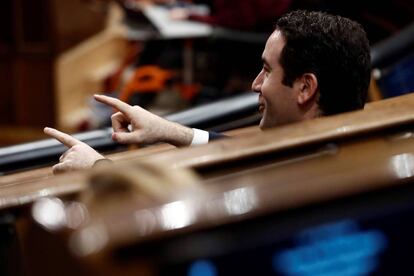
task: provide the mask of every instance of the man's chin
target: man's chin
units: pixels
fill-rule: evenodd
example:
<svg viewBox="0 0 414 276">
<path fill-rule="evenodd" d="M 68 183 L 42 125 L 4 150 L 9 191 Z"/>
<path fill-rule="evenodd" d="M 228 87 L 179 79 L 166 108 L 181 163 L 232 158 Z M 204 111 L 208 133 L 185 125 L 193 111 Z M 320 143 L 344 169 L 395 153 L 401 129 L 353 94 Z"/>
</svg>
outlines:
<svg viewBox="0 0 414 276">
<path fill-rule="evenodd" d="M 262 117 L 259 124 L 259 128 L 262 130 L 267 129 L 265 128 L 269 128 L 266 126 L 266 121 L 264 117 Z"/>
<path fill-rule="evenodd" d="M 282 125 L 278 122 L 272 121 L 267 120 L 265 116 L 263 116 L 259 124 L 259 126 L 261 130 L 265 130 L 273 128 Z"/>
</svg>

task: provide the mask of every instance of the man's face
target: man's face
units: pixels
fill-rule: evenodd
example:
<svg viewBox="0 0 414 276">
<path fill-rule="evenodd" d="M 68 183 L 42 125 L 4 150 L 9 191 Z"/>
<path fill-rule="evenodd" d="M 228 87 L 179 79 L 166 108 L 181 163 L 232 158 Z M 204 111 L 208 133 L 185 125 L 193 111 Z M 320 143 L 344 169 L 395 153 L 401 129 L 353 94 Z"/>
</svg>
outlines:
<svg viewBox="0 0 414 276">
<path fill-rule="evenodd" d="M 297 101 L 297 91 L 294 84 L 292 88 L 281 83 L 284 75 L 283 69 L 279 63 L 279 58 L 285 44 L 284 38 L 281 32 L 277 30 L 272 33 L 267 42 L 262 56 L 263 64 L 263 68 L 254 81 L 252 85 L 252 90 L 259 93 L 259 111 L 263 114 L 260 124 L 261 129 L 269 128 L 288 123 L 300 120 L 299 109 Z"/>
</svg>

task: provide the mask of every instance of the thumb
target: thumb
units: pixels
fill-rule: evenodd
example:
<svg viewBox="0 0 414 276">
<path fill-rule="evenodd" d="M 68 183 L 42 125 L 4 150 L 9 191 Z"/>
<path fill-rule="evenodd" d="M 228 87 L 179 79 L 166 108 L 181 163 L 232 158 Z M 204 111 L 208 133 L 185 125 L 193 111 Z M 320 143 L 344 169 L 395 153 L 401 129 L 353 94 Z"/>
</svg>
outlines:
<svg viewBox="0 0 414 276">
<path fill-rule="evenodd" d="M 137 135 L 136 133 L 122 132 L 114 132 L 112 135 L 112 139 L 117 142 L 121 144 L 127 144 L 138 143 Z"/>
</svg>

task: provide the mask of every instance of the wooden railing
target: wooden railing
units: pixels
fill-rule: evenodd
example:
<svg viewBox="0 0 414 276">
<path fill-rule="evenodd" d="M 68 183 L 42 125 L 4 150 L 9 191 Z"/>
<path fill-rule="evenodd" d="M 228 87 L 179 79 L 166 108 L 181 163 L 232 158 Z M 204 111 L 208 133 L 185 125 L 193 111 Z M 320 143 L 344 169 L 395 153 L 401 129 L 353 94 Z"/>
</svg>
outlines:
<svg viewBox="0 0 414 276">
<path fill-rule="evenodd" d="M 94 197 L 83 197 L 77 201 L 62 202 L 55 198 L 39 200 L 32 209 L 36 223 L 30 231 L 29 240 L 33 241 L 38 237 L 37 244 L 43 246 L 47 245 L 60 252 L 66 252 L 66 259 L 58 261 L 60 266 L 50 265 L 45 269 L 52 274 L 67 267 L 67 271 L 90 273 L 98 275 L 112 275 L 126 273 L 145 275 L 179 275 L 176 269 L 187 269 L 193 261 L 201 259 L 219 260 L 214 264 L 223 266 L 226 254 L 252 254 L 264 246 L 286 239 L 295 233 L 312 226 L 335 222 L 351 221 L 353 225 L 367 217 L 380 219 L 384 211 L 390 214 L 400 214 L 402 206 L 394 207 L 395 203 L 406 204 L 408 196 L 414 194 L 414 139 L 412 133 L 412 125 L 403 127 L 399 126 L 385 132 L 340 140 L 330 143 L 316 154 L 263 166 L 221 179 L 204 181 L 195 177 L 192 184 L 183 186 L 183 175 L 189 175 L 187 169 L 180 168 L 169 180 L 171 185 L 176 187 L 175 193 L 163 185 L 164 181 L 149 182 L 162 188 L 157 192 L 149 191 L 141 179 L 164 171 L 157 166 L 131 164 L 120 169 L 111 168 L 90 178 L 91 186 L 100 191 Z M 54 258 L 53 254 L 33 258 L 31 263 L 38 264 Z M 56 210 L 57 216 L 47 217 L 49 209 Z M 39 271 L 31 270 L 35 273 L 46 273 L 43 266 Z M 37 252 L 37 246 L 30 246 L 29 251 Z M 261 240 L 259 233 L 271 235 Z M 252 256 L 251 265 L 258 261 Z M 113 192 L 115 186 L 124 188 Z M 359 251 L 364 244 L 352 250 Z M 401 221 L 402 225 L 410 221 Z M 393 259 L 384 257 L 384 261 Z M 210 243 L 216 244 L 211 249 Z M 259 265 L 256 270 L 261 271 Z"/>
<path fill-rule="evenodd" d="M 153 153 L 171 147 L 165 146 L 128 152 L 115 155 L 114 159 L 125 159 L 125 163 L 143 160 L 154 162 L 166 163 L 174 167 L 195 168 L 205 179 L 214 178 L 262 166 L 295 158 L 305 157 L 316 152 L 327 143 L 349 139 L 354 139 L 377 133 L 386 133 L 395 128 L 409 129 L 414 121 L 414 95 L 408 95 L 378 102 L 365 110 L 311 120 L 281 127 L 258 133 L 256 129 L 246 131 L 256 134 L 247 134 L 239 138 L 226 139 L 205 145 L 191 148 L 176 149 L 158 153 Z M 47 168 L 0 178 L 0 208 L 6 208 L 31 202 L 45 195 L 61 195 L 67 192 L 73 192 L 81 190 L 85 185 L 85 180 L 88 176 L 88 172 L 69 173 L 61 176 L 51 176 L 51 169 Z M 123 162 L 119 162 L 121 166 Z"/>
<path fill-rule="evenodd" d="M 15 227 L 24 253 L 42 245 L 46 246 L 51 239 L 60 240 L 51 247 L 64 244 L 63 252 L 69 252 L 65 244 L 83 233 L 100 221 L 107 235 L 104 247 L 93 253 L 91 258 L 102 264 L 97 266 L 90 262 L 89 252 L 78 251 L 86 257 L 78 265 L 94 270 L 113 271 L 105 264 L 112 252 L 130 244 L 138 244 L 138 251 L 142 243 L 151 243 L 156 240 L 163 241 L 168 238 L 182 237 L 179 233 L 194 233 L 243 222 L 316 203 L 407 183 L 411 181 L 412 173 L 410 159 L 414 150 L 412 129 L 414 125 L 414 95 L 406 96 L 377 102 L 360 111 L 306 121 L 261 132 L 256 128 L 241 130 L 234 137 L 191 148 L 175 149 L 167 145 L 116 154 L 111 157 L 119 161 L 108 167 L 53 176 L 49 168 L 0 177 L 0 209 L 6 218 L 13 214 L 8 227 Z M 131 212 L 158 210 L 173 202 L 189 200 L 196 211 L 196 220 L 186 227 L 170 231 L 157 222 L 151 231 L 138 237 L 136 229 L 131 226 Z M 75 211 L 64 208 L 64 212 L 75 212 L 75 219 L 79 206 L 85 205 L 89 213 L 90 220 L 75 226 L 76 231 L 68 229 L 62 232 L 55 232 L 43 225 L 39 228 L 31 223 L 30 215 L 35 213 L 35 206 L 41 214 L 32 218 L 42 225 L 41 213 L 55 207 L 74 206 Z M 247 198 L 235 198 L 234 214 L 224 212 L 225 198 L 233 195 Z M 80 200 L 84 205 L 74 204 L 64 205 L 56 196 L 70 202 Z M 181 175 L 178 170 L 184 170 L 187 177 L 182 181 L 177 181 L 174 175 Z M 134 272 L 143 268 L 134 261 L 131 268 Z M 53 215 L 42 214 L 47 218 L 46 223 L 53 223 Z M 26 261 L 32 266 L 35 259 L 30 253 Z M 151 270 L 148 275 L 154 275 L 150 262 L 143 267 Z M 80 241 L 74 241 L 79 248 L 87 246 Z M 49 202 L 53 205 L 43 209 L 38 207 Z M 151 183 L 165 183 L 173 183 L 167 187 Z M 126 269 L 125 266 L 114 265 L 115 269 Z M 59 258 L 65 263 L 69 254 Z M 141 171 L 146 170 L 145 177 L 139 177 Z M 244 207 L 236 204 L 247 201 Z M 39 238 L 26 238 L 33 234 Z M 162 176 L 166 181 L 156 181 Z M 34 202 L 38 202 L 32 208 L 28 208 Z M 156 169 L 163 164 L 164 169 Z M 31 246 L 32 242 L 41 244 Z M 247 205 L 253 208 L 247 211 Z M 183 186 L 182 182 L 191 184 Z M 143 181 L 136 183 L 137 178 Z M 214 205 L 221 206 L 218 210 Z M 207 205 L 213 208 L 208 210 Z"/>
</svg>

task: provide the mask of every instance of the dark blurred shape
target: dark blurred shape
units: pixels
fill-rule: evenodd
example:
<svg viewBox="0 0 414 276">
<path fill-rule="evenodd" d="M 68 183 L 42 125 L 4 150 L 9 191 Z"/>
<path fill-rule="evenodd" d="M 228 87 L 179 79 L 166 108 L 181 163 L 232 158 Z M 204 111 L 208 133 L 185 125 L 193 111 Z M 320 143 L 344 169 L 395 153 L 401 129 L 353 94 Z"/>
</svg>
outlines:
<svg viewBox="0 0 414 276">
<path fill-rule="evenodd" d="M 373 46 L 371 52 L 372 64 L 373 68 L 379 68 L 384 67 L 391 64 L 405 56 L 413 53 L 414 41 L 414 22 L 409 25 L 396 34 L 374 45 Z"/>
<path fill-rule="evenodd" d="M 414 91 L 414 53 L 413 49 L 414 45 L 414 23 L 411 24 L 395 35 L 380 42 L 372 47 L 371 55 L 372 59 L 372 63 L 374 70 L 373 78 L 378 82 L 378 86 L 380 87 L 382 96 L 386 98 L 400 95 L 412 92 Z"/>
<path fill-rule="evenodd" d="M 211 8 L 211 12 L 210 15 L 202 15 L 190 14 L 189 19 L 211 24 L 215 26 L 223 27 L 235 30 L 239 30 L 253 32 L 271 32 L 275 19 L 289 10 L 292 0 L 222 0 L 201 1 L 203 0 L 194 2 L 208 3 Z"/>
<path fill-rule="evenodd" d="M 388 67 L 382 69 L 378 80 L 378 84 L 381 89 L 382 94 L 385 98 L 397 96 L 413 92 L 414 90 L 414 51 L 413 54 L 400 60 L 400 61 Z"/>
<path fill-rule="evenodd" d="M 372 44 L 373 44 L 395 34 L 413 21 L 414 15 L 414 6 L 412 0 L 400 0 L 396 1 L 392 0 L 365 0 L 356 2 L 354 1 L 332 0 L 295 0 L 292 7 L 295 9 L 301 9 L 320 10 L 335 14 L 338 14 L 355 20 L 363 26 L 367 33 L 368 37 Z"/>
</svg>

